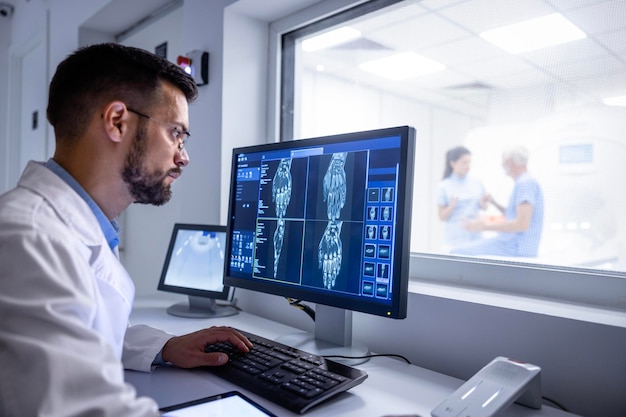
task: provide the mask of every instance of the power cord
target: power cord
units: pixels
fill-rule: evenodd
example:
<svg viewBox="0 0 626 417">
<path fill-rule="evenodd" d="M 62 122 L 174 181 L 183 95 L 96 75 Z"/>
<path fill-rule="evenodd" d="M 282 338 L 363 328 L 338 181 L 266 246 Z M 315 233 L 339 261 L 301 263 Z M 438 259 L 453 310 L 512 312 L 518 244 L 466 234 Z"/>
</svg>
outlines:
<svg viewBox="0 0 626 417">
<path fill-rule="evenodd" d="M 231 302 L 228 302 L 216 301 L 216 305 L 218 306 L 229 307 L 233 308 L 238 311 L 243 311 L 241 307 L 238 306 L 238 300 L 237 298 L 233 298 Z"/>
<path fill-rule="evenodd" d="M 290 298 L 291 297 L 286 297 L 286 298 L 290 305 L 299 309 L 303 311 L 314 321 L 315 321 L 315 312 L 310 306 L 303 304 L 302 305 L 302 300 Z"/>
<path fill-rule="evenodd" d="M 357 356 L 332 355 L 324 355 L 323 357 L 327 359 L 339 358 L 342 359 L 368 359 L 376 357 L 388 357 L 400 359 L 404 361 L 409 364 L 412 364 L 407 358 L 401 355 L 397 354 L 367 354 L 369 355 Z"/>
<path fill-rule="evenodd" d="M 371 355 L 357 356 L 329 355 L 322 356 L 325 358 L 332 359 L 330 358 L 351 359 L 368 359 L 376 357 L 391 357 L 398 358 L 405 361 L 406 363 L 411 364 L 411 362 L 405 357 L 401 355 L 397 354 L 369 354 Z M 302 304 L 302 300 L 298 299 L 294 299 L 289 297 L 285 297 L 291 306 L 295 307 L 303 311 L 310 316 L 310 318 L 315 322 L 315 312 L 309 305 Z"/>
<path fill-rule="evenodd" d="M 558 402 L 550 398 L 543 396 L 542 395 L 542 399 L 554 405 L 558 408 L 564 411 L 568 412 L 568 410 L 562 405 Z"/>
</svg>

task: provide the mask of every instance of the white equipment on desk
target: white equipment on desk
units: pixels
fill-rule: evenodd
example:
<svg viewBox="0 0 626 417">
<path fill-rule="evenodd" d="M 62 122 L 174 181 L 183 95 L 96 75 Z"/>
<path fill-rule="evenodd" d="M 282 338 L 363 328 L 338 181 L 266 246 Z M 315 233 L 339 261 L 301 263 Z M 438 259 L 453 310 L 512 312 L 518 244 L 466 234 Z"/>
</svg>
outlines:
<svg viewBox="0 0 626 417">
<path fill-rule="evenodd" d="M 505 357 L 496 357 L 431 412 L 432 417 L 455 417 L 461 415 L 467 417 L 493 417 L 514 402 L 533 408 L 541 408 L 541 398 L 540 367 L 530 364 L 518 362 Z"/>
</svg>

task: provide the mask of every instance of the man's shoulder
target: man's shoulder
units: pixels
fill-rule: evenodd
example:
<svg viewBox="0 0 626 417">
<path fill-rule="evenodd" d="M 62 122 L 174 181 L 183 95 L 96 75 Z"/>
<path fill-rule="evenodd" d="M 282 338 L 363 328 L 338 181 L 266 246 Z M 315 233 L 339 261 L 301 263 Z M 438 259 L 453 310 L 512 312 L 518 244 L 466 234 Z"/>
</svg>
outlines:
<svg viewBox="0 0 626 417">
<path fill-rule="evenodd" d="M 91 242 L 100 242 L 101 237 L 90 230 L 99 230 L 97 220 L 82 198 L 54 173 L 41 164 L 30 162 L 24 171 L 16 187 L 0 197 L 0 224 L 3 231 L 14 230 L 18 233 L 30 230 L 65 232 L 71 229 L 75 231 L 79 230 L 83 240 L 85 239 Z"/>
<path fill-rule="evenodd" d="M 515 182 L 515 186 L 520 187 L 524 186 L 525 187 L 540 187 L 540 183 L 537 179 L 537 178 L 527 172 L 521 175 L 517 178 Z"/>
</svg>

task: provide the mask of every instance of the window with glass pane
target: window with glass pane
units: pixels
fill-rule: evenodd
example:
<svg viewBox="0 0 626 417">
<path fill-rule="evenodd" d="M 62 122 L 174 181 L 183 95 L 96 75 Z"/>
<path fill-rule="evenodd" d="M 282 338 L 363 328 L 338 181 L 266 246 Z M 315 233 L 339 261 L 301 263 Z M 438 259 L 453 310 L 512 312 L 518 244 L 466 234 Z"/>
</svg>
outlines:
<svg viewBox="0 0 626 417">
<path fill-rule="evenodd" d="M 283 69 L 281 135 L 284 140 L 402 125 L 413 125 L 418 132 L 411 251 L 433 255 L 476 258 L 612 272 L 621 277 L 626 269 L 626 193 L 620 188 L 626 176 L 626 2 L 591 0 L 583 2 L 536 0 L 529 1 L 427 0 L 419 1 L 371 1 L 283 36 Z"/>
</svg>

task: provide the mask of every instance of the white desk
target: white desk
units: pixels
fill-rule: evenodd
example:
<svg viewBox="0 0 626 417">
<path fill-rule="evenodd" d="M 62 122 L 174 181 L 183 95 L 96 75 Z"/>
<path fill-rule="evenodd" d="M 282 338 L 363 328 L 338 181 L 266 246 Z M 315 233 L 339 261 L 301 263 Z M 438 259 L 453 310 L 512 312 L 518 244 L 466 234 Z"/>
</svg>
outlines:
<svg viewBox="0 0 626 417">
<path fill-rule="evenodd" d="M 357 367 L 368 373 L 368 378 L 361 384 L 313 408 L 304 415 L 311 417 L 326 416 L 380 417 L 386 415 L 416 414 L 425 417 L 430 417 L 430 411 L 461 385 L 464 381 L 427 370 L 395 359 L 381 357 L 372 359 Z M 233 390 L 240 391 L 279 416 L 294 416 L 298 415 L 200 369 L 186 370 L 163 366 L 150 373 L 126 371 L 126 381 L 134 385 L 139 395 L 153 397 L 161 407 L 167 406 Z M 131 315 L 131 324 L 147 324 L 177 335 L 185 334 L 202 328 L 217 325 L 232 326 L 271 339 L 297 331 L 297 329 L 242 312 L 235 316 L 213 319 L 188 319 L 169 316 L 164 309 L 170 304 L 144 302 L 136 305 Z M 539 411 L 513 404 L 504 415 L 514 417 L 564 417 L 573 415 L 545 405 Z"/>
</svg>

